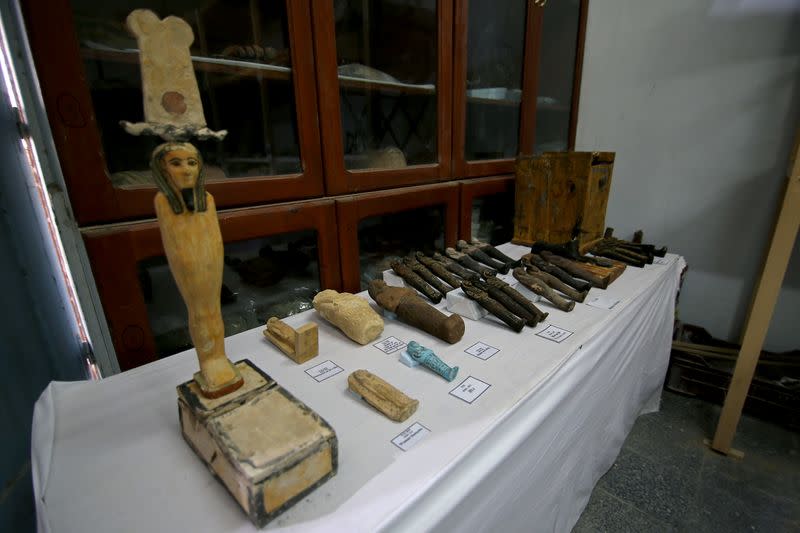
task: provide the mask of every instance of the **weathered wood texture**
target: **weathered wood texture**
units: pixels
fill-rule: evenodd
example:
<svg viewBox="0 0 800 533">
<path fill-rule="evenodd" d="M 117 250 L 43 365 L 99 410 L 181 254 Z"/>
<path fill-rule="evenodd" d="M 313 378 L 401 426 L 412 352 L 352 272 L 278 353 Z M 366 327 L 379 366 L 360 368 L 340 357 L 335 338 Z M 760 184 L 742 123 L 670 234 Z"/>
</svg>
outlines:
<svg viewBox="0 0 800 533">
<path fill-rule="evenodd" d="M 409 418 L 416 411 L 419 401 L 411 398 L 381 378 L 366 370 L 361 369 L 353 372 L 348 376 L 348 388 L 360 396 L 369 404 L 389 418 L 394 421 L 401 422 Z"/>
<path fill-rule="evenodd" d="M 538 240 L 555 243 L 569 241 L 576 232 L 580 244 L 602 236 L 613 168 L 614 152 L 552 152 L 533 157 L 519 157 L 516 164 L 514 235 L 512 242 L 528 246 Z"/>
<path fill-rule="evenodd" d="M 256 526 L 262 527 L 335 474 L 338 462 L 338 442 L 334 430 L 318 415 L 246 360 L 236 363 L 245 383 L 238 391 L 213 401 L 203 397 L 193 380 L 177 387 L 181 429 L 185 439 L 200 458 L 214 473 L 230 492 Z"/>
<path fill-rule="evenodd" d="M 263 332 L 264 336 L 292 360 L 299 364 L 303 363 L 317 356 L 319 352 L 318 341 L 318 326 L 314 322 L 305 324 L 296 329 L 296 330 L 276 317 L 271 317 L 267 322 L 267 327 Z"/>
</svg>

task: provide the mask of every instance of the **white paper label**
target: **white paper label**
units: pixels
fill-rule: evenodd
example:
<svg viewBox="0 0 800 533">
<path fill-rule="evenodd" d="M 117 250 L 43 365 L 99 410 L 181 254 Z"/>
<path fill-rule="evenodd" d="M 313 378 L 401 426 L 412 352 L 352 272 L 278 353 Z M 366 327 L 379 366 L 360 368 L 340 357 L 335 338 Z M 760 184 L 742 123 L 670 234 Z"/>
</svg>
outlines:
<svg viewBox="0 0 800 533">
<path fill-rule="evenodd" d="M 670 263 L 670 260 L 665 257 L 655 257 L 653 261 L 653 264 L 658 265 L 666 265 Z"/>
<path fill-rule="evenodd" d="M 537 333 L 536 335 L 549 340 L 559 343 L 565 340 L 574 333 L 553 325 L 548 325 L 545 329 Z"/>
<path fill-rule="evenodd" d="M 392 353 L 406 346 L 406 343 L 392 336 L 372 345 L 387 354 Z"/>
<path fill-rule="evenodd" d="M 604 294 L 600 294 L 602 295 L 593 296 L 586 299 L 584 303 L 587 305 L 597 308 L 604 309 L 612 309 L 621 301 L 618 299 Z"/>
<path fill-rule="evenodd" d="M 316 365 L 306 370 L 305 373 L 307 374 L 318 382 L 321 382 L 343 371 L 343 369 L 331 361 L 329 360 Z"/>
<path fill-rule="evenodd" d="M 467 403 L 471 404 L 488 389 L 491 385 L 471 376 L 466 379 L 454 389 L 450 391 L 450 394 L 459 398 Z"/>
<path fill-rule="evenodd" d="M 478 342 L 465 350 L 465 352 L 478 358 L 484 360 L 488 359 L 500 351 L 500 350 L 482 342 Z"/>
<path fill-rule="evenodd" d="M 391 441 L 397 447 L 404 451 L 407 451 L 419 442 L 432 431 L 418 423 L 414 423 L 402 432 Z"/>
</svg>

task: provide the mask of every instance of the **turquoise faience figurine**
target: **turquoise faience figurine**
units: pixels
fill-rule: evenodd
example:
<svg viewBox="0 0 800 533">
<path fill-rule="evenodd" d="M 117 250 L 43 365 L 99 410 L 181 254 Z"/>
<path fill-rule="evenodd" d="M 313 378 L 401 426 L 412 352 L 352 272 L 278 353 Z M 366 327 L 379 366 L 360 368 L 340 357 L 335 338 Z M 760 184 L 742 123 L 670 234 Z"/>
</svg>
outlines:
<svg viewBox="0 0 800 533">
<path fill-rule="evenodd" d="M 407 346 L 407 353 L 416 361 L 435 372 L 444 378 L 449 382 L 454 380 L 458 372 L 458 367 L 450 367 L 446 364 L 431 350 L 420 345 L 412 340 Z"/>
</svg>

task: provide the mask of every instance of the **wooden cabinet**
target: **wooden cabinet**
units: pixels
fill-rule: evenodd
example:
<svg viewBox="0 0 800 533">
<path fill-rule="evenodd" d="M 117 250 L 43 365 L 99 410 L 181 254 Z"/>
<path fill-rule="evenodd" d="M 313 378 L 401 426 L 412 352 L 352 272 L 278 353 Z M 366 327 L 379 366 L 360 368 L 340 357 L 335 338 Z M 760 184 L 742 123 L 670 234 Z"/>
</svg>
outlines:
<svg viewBox="0 0 800 533">
<path fill-rule="evenodd" d="M 172 14 L 182 17 L 193 26 L 195 37 L 191 50 L 209 128 L 230 130 L 226 140 L 197 142 L 206 160 L 208 190 L 214 195 L 219 209 L 324 195 L 315 74 L 311 41 L 310 0 L 263 3 L 240 1 L 174 7 L 172 13 L 160 12 L 160 16 Z M 149 178 L 149 155 L 160 140 L 154 137 L 134 137 L 124 132 L 119 122 L 144 120 L 138 55 L 135 40 L 127 34 L 123 24 L 129 12 L 144 5 L 137 1 L 103 2 L 56 0 L 29 0 L 24 3 L 28 34 L 53 135 L 76 219 L 80 226 L 154 216 L 153 197 L 156 190 Z"/>
<path fill-rule="evenodd" d="M 338 0 L 314 4 L 314 39 L 316 56 L 327 193 L 333 195 L 453 179 L 451 170 L 452 0 L 431 0 L 395 2 L 375 0 Z"/>
<path fill-rule="evenodd" d="M 449 246 L 473 235 L 496 243 L 508 234 L 514 158 L 519 154 L 573 148 L 587 0 L 552 0 L 542 7 L 530 0 L 501 5 L 487 0 L 244 0 L 154 3 L 128 0 L 99 3 L 88 0 L 22 0 L 23 11 L 43 97 L 73 211 L 84 236 L 121 366 L 127 369 L 180 348 L 178 313 L 182 302 L 167 284 L 153 206 L 155 191 L 147 164 L 157 138 L 128 136 L 118 123 L 144 120 L 137 44 L 124 28 L 125 16 L 135 8 L 152 8 L 159 16 L 178 15 L 192 26 L 195 36 L 191 51 L 209 128 L 229 130 L 226 140 L 196 142 L 204 156 L 208 190 L 215 196 L 232 273 L 236 263 L 316 240 L 317 270 L 309 287 L 357 291 L 384 266 L 386 258 L 420 248 Z M 294 287 L 275 284 L 276 298 L 293 299 Z"/>
</svg>

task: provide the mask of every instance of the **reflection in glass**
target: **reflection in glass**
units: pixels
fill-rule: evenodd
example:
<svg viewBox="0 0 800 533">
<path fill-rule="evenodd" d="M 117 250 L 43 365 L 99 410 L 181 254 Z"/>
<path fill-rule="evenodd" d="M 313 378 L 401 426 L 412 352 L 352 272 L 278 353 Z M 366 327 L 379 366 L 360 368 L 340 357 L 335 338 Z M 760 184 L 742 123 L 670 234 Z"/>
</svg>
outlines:
<svg viewBox="0 0 800 533">
<path fill-rule="evenodd" d="M 221 298 L 226 337 L 264 324 L 272 315 L 282 318 L 311 308 L 314 295 L 320 290 L 317 238 L 316 231 L 305 231 L 224 244 L 225 260 Z M 158 356 L 164 357 L 192 347 L 185 306 L 170 271 L 165 257 L 157 257 L 138 262 L 139 277 Z"/>
<path fill-rule="evenodd" d="M 466 128 L 465 149 L 466 159 L 473 160 L 512 158 L 517 155 L 518 149 L 524 44 L 525 38 L 526 2 L 512 2 L 499 9 L 497 3 L 486 0 L 474 0 L 469 2 L 468 15 L 466 101 Z"/>
<path fill-rule="evenodd" d="M 444 233 L 445 227 L 444 206 L 434 206 L 367 218 L 360 221 L 358 227 L 361 281 L 361 289 L 365 290 L 370 280 L 382 278 L 383 271 L 391 269 L 390 263 L 414 251 L 421 251 L 429 255 L 436 251 L 444 251 Z"/>
<path fill-rule="evenodd" d="M 436 103 L 437 57 L 437 16 L 435 0 L 334 0 L 338 70 L 345 167 L 349 169 L 380 168 L 400 168 L 411 165 L 437 162 Z"/>
<path fill-rule="evenodd" d="M 471 236 L 481 241 L 496 245 L 508 242 L 512 239 L 514 226 L 514 191 L 512 189 L 502 193 L 474 198 L 472 205 Z"/>
<path fill-rule="evenodd" d="M 111 180 L 116 187 L 132 187 L 152 184 L 148 167 L 149 155 L 159 141 L 156 137 L 136 137 L 126 134 L 119 125 L 119 120 L 140 121 L 144 119 L 137 43 L 124 27 L 126 17 L 135 8 L 150 8 L 160 17 L 174 15 L 182 18 L 192 26 L 195 38 L 191 48 L 206 119 L 212 130 L 226 129 L 230 132 L 224 141 L 201 141 L 196 143 L 205 157 L 208 180 L 293 173 L 301 172 L 300 154 L 290 60 L 286 7 L 284 2 L 253 2 L 249 0 L 235 0 L 222 3 L 193 6 L 141 0 L 110 3 L 76 0 L 72 4 L 88 84 Z"/>
<path fill-rule="evenodd" d="M 580 0 L 560 0 L 556 2 L 548 2 L 543 11 L 542 35 L 540 49 L 535 147 L 535 152 L 563 151 L 568 149 L 570 117 L 579 27 Z"/>
</svg>

